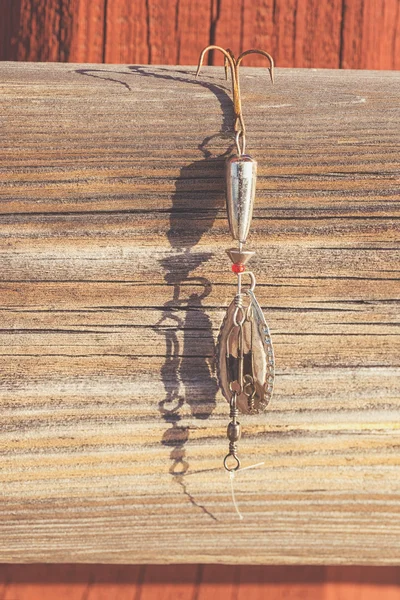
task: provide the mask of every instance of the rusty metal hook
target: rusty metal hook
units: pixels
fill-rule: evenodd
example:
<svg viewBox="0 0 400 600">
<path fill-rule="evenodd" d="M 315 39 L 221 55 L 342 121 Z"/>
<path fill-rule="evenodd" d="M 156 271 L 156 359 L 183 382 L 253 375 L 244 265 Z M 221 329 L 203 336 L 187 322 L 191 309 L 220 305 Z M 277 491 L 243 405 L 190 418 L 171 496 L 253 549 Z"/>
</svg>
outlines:
<svg viewBox="0 0 400 600">
<path fill-rule="evenodd" d="M 236 60 L 233 52 L 229 49 L 224 50 L 221 46 L 209 45 L 203 49 L 200 55 L 196 73 L 196 77 L 199 75 L 203 62 L 205 54 L 211 50 L 218 50 L 222 52 L 224 56 L 224 67 L 226 80 L 228 76 L 228 65 L 231 71 L 233 103 L 234 111 L 234 128 L 236 145 L 239 155 L 245 154 L 246 137 L 246 133 L 241 104 L 241 98 L 239 72 L 240 63 L 244 57 L 250 54 L 259 54 L 266 57 L 270 63 L 268 70 L 270 74 L 271 82 L 274 83 L 274 62 L 272 57 L 265 51 L 256 49 L 252 49 L 242 52 Z"/>
</svg>

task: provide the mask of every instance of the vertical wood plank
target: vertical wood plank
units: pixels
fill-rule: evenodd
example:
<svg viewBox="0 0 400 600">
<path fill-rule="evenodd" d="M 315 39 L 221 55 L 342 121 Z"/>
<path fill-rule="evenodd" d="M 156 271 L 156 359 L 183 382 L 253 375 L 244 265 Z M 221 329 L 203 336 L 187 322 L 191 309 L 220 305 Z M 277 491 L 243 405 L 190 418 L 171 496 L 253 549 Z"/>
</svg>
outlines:
<svg viewBox="0 0 400 600">
<path fill-rule="evenodd" d="M 400 571 L 399 567 L 387 567 L 383 569 L 378 567 L 372 567 L 368 568 L 356 566 L 350 567 L 331 566 L 326 568 L 327 577 L 329 584 L 326 589 L 324 600 L 338 600 L 342 599 L 349 600 L 376 600 L 379 598 L 386 600 L 400 600 Z"/>
<path fill-rule="evenodd" d="M 75 564 L 47 565 L 0 565 L 0 600 L 92 600 L 131 600 L 137 596 L 145 567 L 141 565 L 79 565 Z"/>
<path fill-rule="evenodd" d="M 73 4 L 73 12 L 71 42 L 69 61 L 74 62 L 102 63 L 104 60 L 104 49 L 105 41 L 104 37 L 105 29 L 105 8 L 106 0 L 91 0 L 88 2 L 85 0 L 72 0 Z"/>
<path fill-rule="evenodd" d="M 105 61 L 112 63 L 186 64 L 193 64 L 197 62 L 200 51 L 208 42 L 208 33 L 210 28 L 211 10 L 209 2 L 193 4 L 190 0 L 143 0 L 133 3 L 128 0 L 109 0 L 107 5 Z"/>
<path fill-rule="evenodd" d="M 296 567 L 292 566 L 286 568 L 277 566 L 277 567 L 267 566 L 269 567 L 257 566 L 252 567 L 240 566 L 240 580 L 237 589 L 237 600 L 264 600 L 266 597 L 269 600 L 303 600 L 305 597 L 308 600 L 322 600 L 323 596 L 323 586 L 325 578 L 325 567 L 303 566 Z"/>
<path fill-rule="evenodd" d="M 86 62 L 102 62 L 104 58 L 104 24 L 105 16 L 104 12 L 105 0 L 93 0 L 89 3 L 84 0 L 21 0 L 20 5 L 18 19 L 16 50 L 16 59 L 27 61 Z M 18 18 L 14 15 L 14 21 Z"/>
<path fill-rule="evenodd" d="M 344 68 L 363 69 L 400 69 L 400 0 L 345 0 L 343 27 L 343 46 L 340 66 Z"/>
<path fill-rule="evenodd" d="M 128 0 L 108 0 L 105 19 L 105 62 L 110 63 L 129 63 L 146 64 L 150 63 L 152 53 L 150 45 L 151 41 L 149 37 L 148 14 L 148 5 L 146 0 L 138 0 L 133 3 Z"/>
<path fill-rule="evenodd" d="M 243 39 L 244 25 L 242 17 L 244 8 L 243 4 L 244 0 L 240 0 L 236 2 L 232 0 L 220 0 L 213 3 L 213 13 L 212 18 L 213 24 L 211 37 L 212 42 L 224 48 L 230 48 L 236 55 L 243 51 Z M 213 64 L 222 64 L 222 56 L 212 53 L 210 63 Z"/>
<path fill-rule="evenodd" d="M 150 565 L 146 567 L 140 595 L 140 600 L 177 600 L 192 600 L 197 594 L 201 579 L 202 566 L 198 565 Z"/>
<path fill-rule="evenodd" d="M 19 23 L 19 18 L 21 6 L 21 0 L 0 0 L 0 60 L 18 60 L 18 45 Z"/>
<path fill-rule="evenodd" d="M 231 48 L 236 55 L 250 48 L 259 48 L 268 51 L 277 61 L 276 50 L 275 17 L 275 5 L 267 0 L 260 0 L 255 3 L 250 3 L 245 0 L 238 2 L 231 0 L 221 0 L 216 16 L 215 36 L 218 45 Z M 250 56 L 245 59 L 245 65 L 265 65 L 265 58 L 254 56 Z M 214 64 L 220 64 L 221 60 L 219 57 Z"/>
<path fill-rule="evenodd" d="M 339 62 L 341 39 L 342 0 L 332 0 L 325 2 L 319 2 L 319 0 L 298 1 L 296 13 L 294 47 L 294 62 L 293 66 L 327 68 L 339 68 Z"/>
<path fill-rule="evenodd" d="M 298 0 L 288 0 L 285 3 L 277 1 L 275 5 L 274 18 L 274 34 L 272 47 L 276 64 L 282 67 L 288 67 L 295 64 L 295 46 L 294 41 L 296 37 L 296 16 Z"/>
<path fill-rule="evenodd" d="M 146 567 L 141 565 L 89 565 L 87 568 L 87 578 L 90 580 L 87 594 L 83 600 L 133 600 L 139 596 L 143 575 Z"/>
<path fill-rule="evenodd" d="M 60 46 L 59 42 L 60 26 L 60 21 L 59 4 L 58 0 L 22 0 L 21 4 L 19 37 L 18 46 L 18 56 L 19 60 L 37 61 L 56 61 L 60 60 Z"/>
<path fill-rule="evenodd" d="M 242 19 L 243 17 L 242 46 L 242 51 L 251 48 L 260 48 L 265 50 L 276 56 L 275 12 L 275 4 L 269 0 L 261 0 L 256 3 L 248 3 L 243 0 Z M 254 56 L 252 59 L 254 65 L 264 65 L 266 60 L 261 57 Z M 246 65 L 249 64 L 250 57 L 246 61 Z"/>
<path fill-rule="evenodd" d="M 220 7 L 216 18 L 215 37 L 219 45 L 232 48 L 235 53 L 250 48 L 264 48 L 273 55 L 278 66 L 289 66 L 331 68 L 338 68 L 339 62 L 341 39 L 342 0 L 332 0 L 323 3 L 317 0 L 291 1 L 287 3 L 282 0 L 273 3 L 266 0 L 260 0 L 255 3 L 248 3 L 243 0 L 239 3 L 232 0 L 221 0 Z M 246 65 L 259 66 L 266 63 L 261 57 L 251 56 L 246 59 Z"/>
<path fill-rule="evenodd" d="M 197 63 L 200 52 L 209 42 L 209 33 L 211 29 L 212 7 L 209 0 L 202 2 L 192 2 L 189 0 L 178 0 L 177 7 L 177 64 L 190 65 Z"/>
<path fill-rule="evenodd" d="M 8 581 L 7 573 L 6 572 L 6 566 L 4 565 L 0 565 L 0 600 L 4 600 L 4 598 Z"/>
<path fill-rule="evenodd" d="M 209 600 L 212 598 L 216 598 L 219 600 L 232 600 L 236 599 L 236 592 L 239 576 L 240 566 L 224 565 L 204 565 L 202 575 L 198 596 L 195 600 Z"/>
<path fill-rule="evenodd" d="M 82 600 L 86 599 L 86 593 L 88 586 L 87 565 L 22 564 L 17 565 L 1 565 L 5 572 L 6 585 L 1 600 Z"/>
</svg>

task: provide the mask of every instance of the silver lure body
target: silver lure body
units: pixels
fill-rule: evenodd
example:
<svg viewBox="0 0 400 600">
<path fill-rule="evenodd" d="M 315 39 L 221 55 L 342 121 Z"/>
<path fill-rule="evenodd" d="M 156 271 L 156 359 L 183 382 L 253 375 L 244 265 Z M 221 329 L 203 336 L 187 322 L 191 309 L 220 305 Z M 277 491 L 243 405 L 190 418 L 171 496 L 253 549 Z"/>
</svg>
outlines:
<svg viewBox="0 0 400 600">
<path fill-rule="evenodd" d="M 228 219 L 231 234 L 233 239 L 237 240 L 241 243 L 245 243 L 248 235 L 252 218 L 256 187 L 257 162 L 248 155 L 243 155 L 239 156 L 235 155 L 227 159 L 226 164 L 226 199 Z"/>
</svg>

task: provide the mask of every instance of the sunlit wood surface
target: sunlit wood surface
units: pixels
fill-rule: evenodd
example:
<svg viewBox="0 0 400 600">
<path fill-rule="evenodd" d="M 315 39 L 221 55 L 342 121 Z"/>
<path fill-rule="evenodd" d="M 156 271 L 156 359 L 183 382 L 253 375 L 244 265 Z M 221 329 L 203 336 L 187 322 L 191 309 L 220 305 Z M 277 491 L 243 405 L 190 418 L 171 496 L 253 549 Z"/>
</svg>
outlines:
<svg viewBox="0 0 400 600">
<path fill-rule="evenodd" d="M 399 253 L 400 73 L 278 69 L 274 88 L 264 68 L 242 70 L 243 105 L 248 131 L 248 150 L 259 162 L 258 192 L 249 246 L 258 251 L 251 264 L 258 280 L 256 292 L 266 314 L 275 344 L 277 371 L 276 392 L 266 416 L 241 418 L 244 434 L 239 450 L 245 467 L 263 461 L 260 467 L 237 474 L 235 489 L 243 520 L 233 510 L 229 480 L 221 465 L 227 446 L 228 406 L 217 389 L 213 356 L 218 327 L 236 288 L 225 251 L 232 243 L 227 228 L 223 187 L 224 156 L 232 145 L 232 108 L 229 85 L 221 68 L 206 68 L 197 81 L 192 67 L 0 64 L 1 165 L 0 276 L 1 310 L 0 557 L 3 562 L 237 563 L 282 564 L 398 564 L 400 560 L 399 357 Z"/>
</svg>

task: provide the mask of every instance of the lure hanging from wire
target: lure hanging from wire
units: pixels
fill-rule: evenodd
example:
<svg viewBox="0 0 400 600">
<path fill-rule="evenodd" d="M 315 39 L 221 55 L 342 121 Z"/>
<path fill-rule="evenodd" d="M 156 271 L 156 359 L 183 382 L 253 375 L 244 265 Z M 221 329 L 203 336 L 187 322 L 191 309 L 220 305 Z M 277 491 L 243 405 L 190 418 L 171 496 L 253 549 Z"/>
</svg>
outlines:
<svg viewBox="0 0 400 600">
<path fill-rule="evenodd" d="M 248 54 L 257 53 L 266 57 L 270 62 L 269 71 L 272 83 L 274 79 L 274 62 L 269 54 L 261 50 L 250 50 L 243 52 L 236 60 L 231 50 L 212 45 L 205 48 L 201 53 L 196 76 L 199 74 L 206 52 L 213 49 L 221 51 L 224 55 L 225 76 L 230 68 L 232 83 L 235 139 L 237 152 L 226 160 L 226 203 L 229 227 L 233 240 L 238 242 L 237 248 L 228 248 L 227 253 L 232 262 L 232 270 L 237 276 L 237 293 L 228 308 L 220 329 L 217 347 L 217 368 L 219 384 L 223 394 L 230 406 L 230 420 L 227 430 L 229 449 L 223 463 L 226 470 L 232 472 L 240 469 L 240 461 L 237 454 L 239 441 L 241 436 L 241 426 L 238 420 L 239 412 L 243 414 L 256 414 L 265 410 L 272 396 L 275 372 L 273 347 L 269 329 L 255 294 L 256 281 L 253 272 L 247 269 L 246 265 L 256 252 L 244 249 L 251 225 L 256 188 L 257 161 L 245 153 L 246 143 L 246 131 L 241 106 L 239 67 L 242 59 Z M 242 277 L 249 277 L 249 287 L 242 287 Z"/>
</svg>

